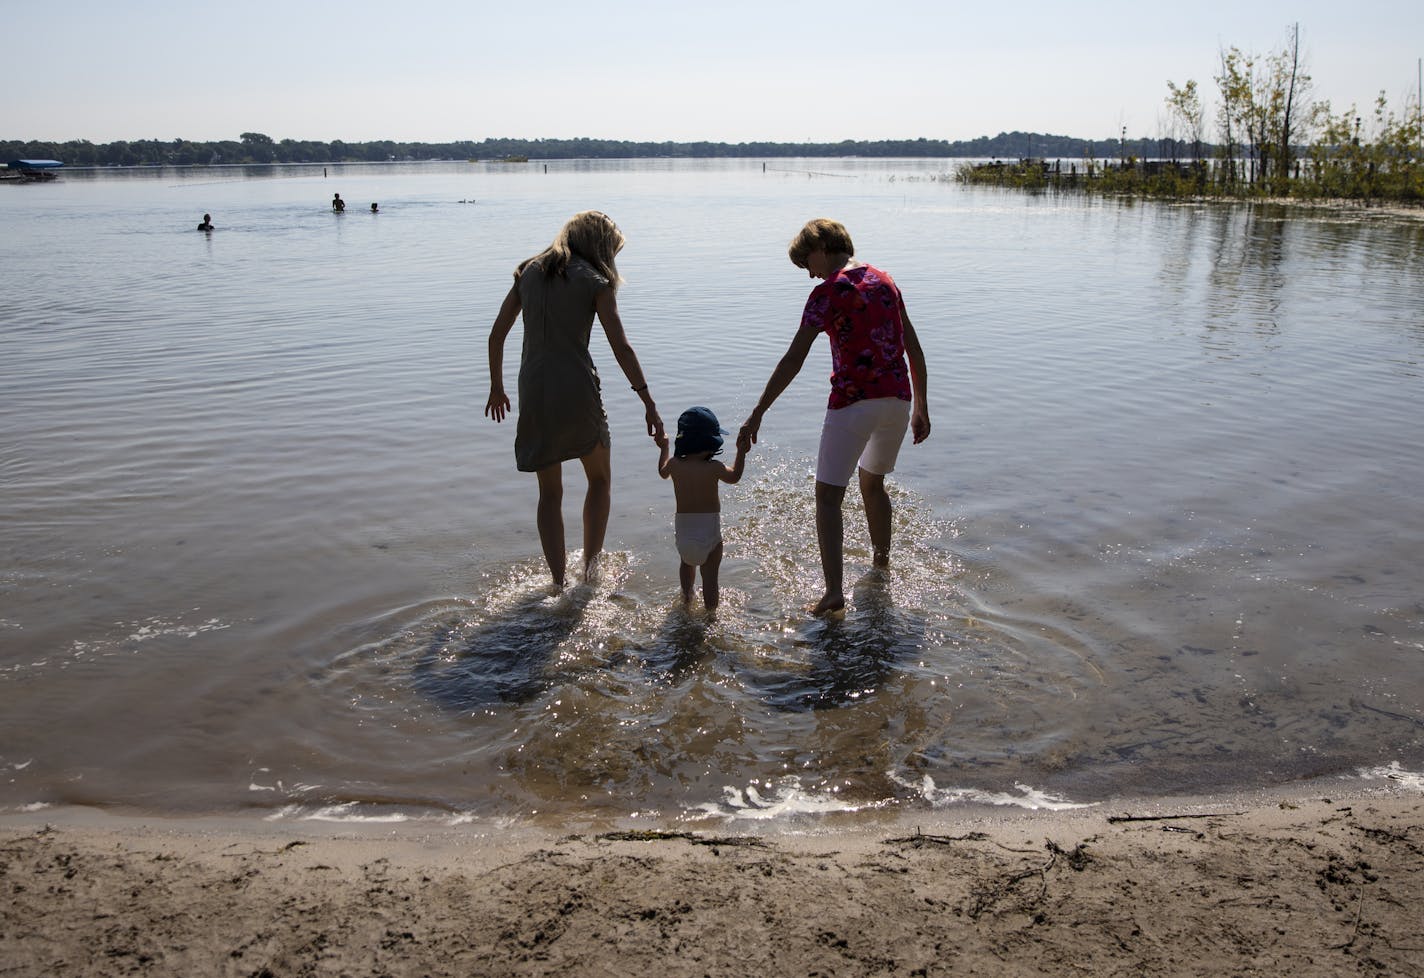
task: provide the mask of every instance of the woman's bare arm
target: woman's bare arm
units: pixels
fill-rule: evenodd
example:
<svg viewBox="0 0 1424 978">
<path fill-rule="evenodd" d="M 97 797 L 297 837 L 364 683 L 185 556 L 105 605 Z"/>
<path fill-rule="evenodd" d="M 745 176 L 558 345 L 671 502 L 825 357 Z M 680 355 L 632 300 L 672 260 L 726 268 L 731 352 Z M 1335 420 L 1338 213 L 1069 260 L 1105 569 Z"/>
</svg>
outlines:
<svg viewBox="0 0 1424 978">
<path fill-rule="evenodd" d="M 914 443 L 918 444 L 929 438 L 931 427 L 927 402 L 927 378 L 925 357 L 917 335 L 902 302 L 901 307 L 901 316 L 904 334 L 904 342 L 911 375 L 913 403 L 911 419 L 911 429 Z"/>
<path fill-rule="evenodd" d="M 759 400 L 739 433 L 739 441 L 744 435 L 749 437 L 751 444 L 756 442 L 761 421 L 765 413 L 796 376 L 803 365 L 814 341 L 820 332 L 817 328 L 802 326 L 795 335 L 787 351 L 778 363 L 767 383 Z"/>
<path fill-rule="evenodd" d="M 522 306 L 516 282 L 503 301 L 490 332 L 488 344 L 490 392 L 484 414 L 501 423 L 509 411 L 511 405 L 504 388 L 503 377 L 503 356 L 506 339 L 518 317 Z"/>
<path fill-rule="evenodd" d="M 633 389 L 645 405 L 645 418 L 648 434 L 655 437 L 664 431 L 663 423 L 658 413 L 636 354 L 627 337 L 618 311 L 615 290 L 610 287 L 599 292 L 595 301 L 595 308 L 614 356 Z"/>
</svg>

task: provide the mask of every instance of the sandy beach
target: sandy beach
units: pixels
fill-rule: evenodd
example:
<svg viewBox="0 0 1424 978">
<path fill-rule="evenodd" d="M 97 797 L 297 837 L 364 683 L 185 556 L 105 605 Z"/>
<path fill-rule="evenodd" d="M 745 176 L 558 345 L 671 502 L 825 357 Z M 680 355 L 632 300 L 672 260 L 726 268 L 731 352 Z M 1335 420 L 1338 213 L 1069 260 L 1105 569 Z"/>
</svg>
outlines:
<svg viewBox="0 0 1424 978">
<path fill-rule="evenodd" d="M 716 831 L 498 832 L 457 825 L 430 830 L 293 823 L 142 819 L 53 811 L 0 818 L 0 976 L 148 975 L 319 976 L 686 975 L 1424 975 L 1424 794 L 1391 786 L 1365 791 L 1104 805 L 1067 813 L 1006 815 L 980 810 L 918 824 L 890 821 L 805 833 Z"/>
</svg>

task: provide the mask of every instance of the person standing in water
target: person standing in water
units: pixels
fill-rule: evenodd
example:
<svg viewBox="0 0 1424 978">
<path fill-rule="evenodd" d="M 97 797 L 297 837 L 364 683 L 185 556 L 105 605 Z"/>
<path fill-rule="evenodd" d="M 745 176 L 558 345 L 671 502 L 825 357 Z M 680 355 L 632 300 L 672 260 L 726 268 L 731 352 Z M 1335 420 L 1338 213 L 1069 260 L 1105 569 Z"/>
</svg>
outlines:
<svg viewBox="0 0 1424 978">
<path fill-rule="evenodd" d="M 665 434 L 654 437 L 659 449 L 658 473 L 663 479 L 672 479 L 675 496 L 675 544 L 680 557 L 679 577 L 684 604 L 691 603 L 698 566 L 701 567 L 704 606 L 709 613 L 715 611 L 719 603 L 719 573 L 723 552 L 719 490 L 721 483 L 735 484 L 742 478 L 750 442 L 746 435 L 739 437 L 735 459 L 731 467 L 713 457 L 722 451 L 724 431 L 710 408 L 695 405 L 683 412 L 678 421 L 676 441 L 669 456 L 669 441 Z"/>
<path fill-rule="evenodd" d="M 601 395 L 601 381 L 589 352 L 593 318 L 597 317 L 617 363 L 644 407 L 648 435 L 660 438 L 665 430 L 636 354 L 625 333 L 615 297 L 621 278 L 614 262 L 626 239 L 607 214 L 585 210 L 569 220 L 549 247 L 520 263 L 488 336 L 490 391 L 484 414 L 501 423 L 512 408 L 502 380 L 505 339 L 522 313 L 524 332 L 518 383 L 518 418 L 515 441 L 517 470 L 536 474 L 538 482 L 536 521 L 544 556 L 556 587 L 562 589 L 566 581 L 565 533 L 562 512 L 562 462 L 578 459 L 588 484 L 583 507 L 584 580 L 593 576 L 603 545 L 611 504 L 611 438 Z"/>
<path fill-rule="evenodd" d="M 892 529 L 892 508 L 883 480 L 893 470 L 908 424 L 917 445 L 930 436 L 925 358 L 899 290 L 889 274 L 855 260 L 852 239 L 843 224 L 825 218 L 809 221 L 792 241 L 787 252 L 793 264 L 821 282 L 809 295 L 799 328 L 740 432 L 754 444 L 764 415 L 799 372 L 815 339 L 823 332 L 828 336 L 832 357 L 831 391 L 820 440 L 815 489 L 815 520 L 825 586 L 824 596 L 808 610 L 818 615 L 844 608 L 842 503 L 852 475 L 857 469 L 876 568 L 888 567 Z"/>
<path fill-rule="evenodd" d="M 345 208 L 345 202 L 340 198 L 339 193 L 333 195 L 332 208 L 333 212 L 343 212 Z"/>
</svg>

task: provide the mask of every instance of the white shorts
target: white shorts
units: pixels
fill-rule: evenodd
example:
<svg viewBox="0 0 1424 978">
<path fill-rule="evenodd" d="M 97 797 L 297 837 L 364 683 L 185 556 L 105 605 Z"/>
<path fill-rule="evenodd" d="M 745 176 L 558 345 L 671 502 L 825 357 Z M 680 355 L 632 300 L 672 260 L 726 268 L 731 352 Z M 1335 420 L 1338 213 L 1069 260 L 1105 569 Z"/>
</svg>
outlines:
<svg viewBox="0 0 1424 978">
<path fill-rule="evenodd" d="M 882 397 L 855 402 L 845 407 L 827 411 L 822 431 L 817 466 L 817 481 L 840 487 L 847 487 L 858 466 L 871 474 L 884 475 L 893 472 L 898 453 L 906 433 L 912 402 L 893 397 Z"/>
<path fill-rule="evenodd" d="M 683 562 L 691 566 L 701 566 L 722 541 L 720 526 L 720 513 L 675 513 L 675 539 L 678 552 Z"/>
</svg>

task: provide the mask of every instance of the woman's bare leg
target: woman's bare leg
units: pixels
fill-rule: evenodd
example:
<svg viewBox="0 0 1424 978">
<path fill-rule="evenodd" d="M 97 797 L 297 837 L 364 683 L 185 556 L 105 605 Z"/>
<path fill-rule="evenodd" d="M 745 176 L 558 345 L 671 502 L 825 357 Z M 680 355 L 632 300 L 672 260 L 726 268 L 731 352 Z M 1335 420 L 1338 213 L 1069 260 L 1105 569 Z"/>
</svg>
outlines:
<svg viewBox="0 0 1424 978">
<path fill-rule="evenodd" d="M 873 566 L 880 568 L 888 567 L 892 530 L 892 507 L 889 495 L 885 487 L 885 475 L 874 474 L 859 468 L 859 479 L 873 552 Z"/>
<path fill-rule="evenodd" d="M 561 508 L 562 492 L 561 465 L 557 463 L 537 472 L 539 492 L 536 513 L 536 522 L 544 555 L 556 587 L 562 589 L 565 583 L 566 561 L 564 527 Z"/>
<path fill-rule="evenodd" d="M 843 548 L 844 534 L 842 506 L 846 488 L 824 483 L 818 480 L 816 484 L 816 525 L 825 585 L 825 594 L 810 610 L 813 615 L 819 615 L 842 608 L 846 605 L 843 591 Z"/>
<path fill-rule="evenodd" d="M 583 511 L 584 571 L 586 580 L 602 551 L 611 507 L 611 453 L 607 446 L 600 445 L 581 458 L 588 482 Z"/>
</svg>

